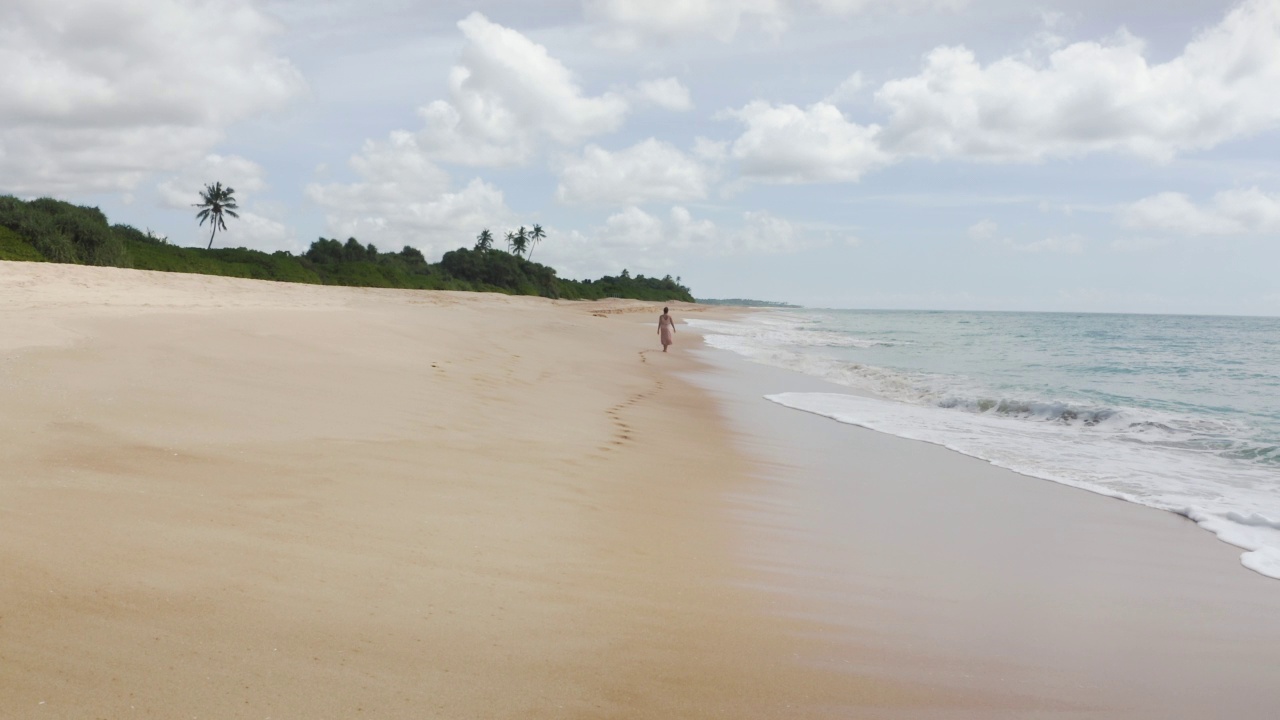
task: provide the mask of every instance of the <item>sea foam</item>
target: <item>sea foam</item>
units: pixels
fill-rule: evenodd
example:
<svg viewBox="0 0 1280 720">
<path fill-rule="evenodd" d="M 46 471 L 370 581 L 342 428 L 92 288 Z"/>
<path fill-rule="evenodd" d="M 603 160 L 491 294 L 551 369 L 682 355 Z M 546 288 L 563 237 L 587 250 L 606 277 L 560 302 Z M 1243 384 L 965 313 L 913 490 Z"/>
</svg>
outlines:
<svg viewBox="0 0 1280 720">
<path fill-rule="evenodd" d="M 704 333 L 708 344 L 759 362 L 816 376 L 850 388 L 850 393 L 783 393 L 767 396 L 773 402 L 850 424 L 940 445 L 1026 475 L 1184 515 L 1226 542 L 1245 549 L 1243 566 L 1280 580 L 1280 443 L 1274 440 L 1280 420 L 1266 394 L 1280 400 L 1280 384 L 1271 369 L 1280 344 L 1263 319 L 1260 332 L 1247 322 L 1230 337 L 1222 337 L 1224 323 L 1192 318 L 1063 317 L 1035 314 L 783 312 L 756 313 L 741 321 L 688 321 Z M 1234 356 L 1229 351 L 1233 341 L 1243 348 Z"/>
<path fill-rule="evenodd" d="M 942 413 L 920 406 L 848 394 L 822 393 L 782 393 L 765 396 L 778 404 L 896 436 L 933 443 L 1013 471 L 1186 516 L 1227 542 L 1249 551 L 1241 560 L 1249 569 L 1280 580 L 1280 503 L 1274 492 L 1265 489 L 1274 478 L 1264 470 L 1231 467 L 1205 456 L 1194 461 L 1110 442 L 1100 434 L 1111 432 L 1082 424 L 1069 433 L 1060 425 L 1023 422 L 1007 415 Z M 1221 491 L 1231 485 L 1230 496 Z"/>
</svg>

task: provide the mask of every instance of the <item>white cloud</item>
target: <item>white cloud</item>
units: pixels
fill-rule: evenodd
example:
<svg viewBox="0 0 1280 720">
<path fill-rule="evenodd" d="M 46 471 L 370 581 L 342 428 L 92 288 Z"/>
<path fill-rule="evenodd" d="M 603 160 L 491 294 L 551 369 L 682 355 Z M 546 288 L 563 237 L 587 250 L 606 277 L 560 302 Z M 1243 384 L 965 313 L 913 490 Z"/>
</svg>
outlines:
<svg viewBox="0 0 1280 720">
<path fill-rule="evenodd" d="M 852 101 L 858 96 L 865 85 L 865 80 L 860 72 L 855 72 L 844 80 L 829 94 L 824 98 L 822 102 L 832 105 L 841 105 Z"/>
<path fill-rule="evenodd" d="M 670 144 L 652 138 L 614 153 L 593 145 L 586 146 L 581 157 L 566 162 L 562 169 L 556 195 L 559 201 L 570 204 L 595 203 L 622 205 L 638 205 L 654 201 L 675 202 L 705 198 L 714 172 L 711 168 L 689 157 Z"/>
<path fill-rule="evenodd" d="M 615 274 L 625 267 L 634 272 L 674 274 L 681 258 L 690 256 L 763 255 L 790 253 L 830 241 L 828 234 L 797 226 L 789 221 L 763 212 L 745 212 L 734 226 L 721 226 L 709 220 L 696 218 L 683 206 L 674 206 L 664 215 L 652 214 L 633 206 L 609 216 L 603 224 L 584 233 L 575 231 L 565 235 L 554 233 L 539 251 L 545 261 L 562 270 L 565 277 L 597 276 L 603 273 Z"/>
<path fill-rule="evenodd" d="M 806 243 L 801 233 L 791 222 L 764 212 L 743 212 L 740 225 L 730 228 L 720 228 L 710 220 L 694 218 L 683 206 L 673 206 L 665 219 L 631 206 L 609 217 L 603 226 L 594 233 L 602 246 L 634 248 L 642 252 L 695 252 L 699 254 L 716 256 L 742 253 L 771 254 L 794 252 L 813 243 Z"/>
<path fill-rule="evenodd" d="M 219 233 L 214 239 L 214 246 L 246 247 L 269 252 L 281 250 L 297 253 L 305 249 L 300 242 L 294 229 L 279 220 L 251 211 L 241 211 L 239 218 L 228 223 L 228 229 Z M 208 242 L 203 237 L 201 242 Z"/>
<path fill-rule="evenodd" d="M 207 154 L 230 124 L 280 107 L 306 90 L 302 76 L 287 59 L 273 53 L 268 46 L 279 28 L 249 0 L 231 0 L 215 4 L 177 0 L 129 0 L 107 3 L 84 0 L 9 0 L 0 5 L 0 135 L 0 190 L 25 194 L 56 194 L 132 190 L 148 173 L 177 169 Z"/>
<path fill-rule="evenodd" d="M 884 123 L 861 123 L 848 118 L 834 105 L 851 97 L 860 89 L 861 77 L 855 73 L 822 101 L 806 107 L 757 101 L 719 115 L 739 119 L 746 128 L 730 149 L 746 180 L 780 183 L 848 182 L 909 157 L 997 162 L 1029 162 L 1101 152 L 1121 152 L 1164 162 L 1183 152 L 1205 149 L 1280 125 L 1280 103 L 1273 102 L 1274 89 L 1280 86 L 1280 4 L 1272 0 L 1247 0 L 1215 26 L 1193 39 L 1178 57 L 1161 64 L 1149 63 L 1142 41 L 1123 30 L 1105 42 L 1080 42 L 1053 50 L 1043 62 L 1025 53 L 983 65 L 964 47 L 940 47 L 927 54 L 920 74 L 884 83 L 873 95 L 875 104 L 889 113 Z"/>
<path fill-rule="evenodd" d="M 481 228 L 500 226 L 512 216 L 499 189 L 477 178 L 460 190 L 452 189 L 449 176 L 431 161 L 412 134 L 397 131 L 385 142 L 367 141 L 362 151 L 351 159 L 351 167 L 362 179 L 354 183 L 311 184 L 307 189 L 308 196 L 325 209 L 329 232 L 338 238 L 355 237 L 365 243 L 374 243 L 384 250 L 409 245 L 419 248 L 430 257 L 461 246 L 469 246 Z"/>
<path fill-rule="evenodd" d="M 1280 86 L 1280 4 L 1272 0 L 1248 0 L 1228 14 L 1221 23 L 1193 39 L 1178 57 L 1158 65 L 1146 60 L 1144 43 L 1124 30 L 1108 41 L 1075 43 L 1052 52 L 1043 66 L 1027 58 L 1006 57 L 983 67 L 965 47 L 941 47 L 929 53 L 920 75 L 885 83 L 874 97 L 891 115 L 879 140 L 886 150 L 897 155 L 1023 162 L 1103 151 L 1123 152 L 1165 161 L 1182 152 L 1213 147 L 1229 139 L 1259 132 L 1280 123 L 1280 104 L 1273 102 L 1274 89 Z"/>
<path fill-rule="evenodd" d="M 1256 187 L 1243 190 L 1233 190 L 1216 193 L 1212 201 L 1212 207 L 1214 212 L 1236 220 L 1250 233 L 1280 233 L 1280 193 L 1265 193 Z"/>
<path fill-rule="evenodd" d="M 566 146 L 619 128 L 629 109 L 627 99 L 611 91 L 598 96 L 586 96 L 571 72 L 543 47 L 514 30 L 491 22 L 477 11 L 458 23 L 467 41 L 457 65 L 449 72 L 449 101 L 436 100 L 420 110 L 426 126 L 417 136 L 417 145 L 433 159 L 463 164 L 482 165 L 520 164 L 527 161 L 535 151 L 539 140 L 546 139 Z"/>
<path fill-rule="evenodd" d="M 1142 236 L 1124 237 L 1114 239 L 1109 245 L 1109 249 L 1114 252 L 1125 253 L 1146 253 L 1167 247 L 1169 243 L 1168 239 Z"/>
<path fill-rule="evenodd" d="M 747 127 L 730 148 L 731 157 L 738 160 L 743 177 L 782 183 L 832 182 L 855 181 L 868 171 L 884 166 L 893 160 L 878 146 L 879 126 L 865 126 L 847 121 L 838 108 L 822 101 L 803 109 L 791 104 L 775 105 L 757 101 L 735 111 L 727 111 L 721 115 L 738 119 Z"/>
<path fill-rule="evenodd" d="M 1243 231 L 1243 227 L 1234 219 L 1213 214 L 1195 206 L 1184 193 L 1166 192 L 1142 199 L 1122 209 L 1119 214 L 1123 225 L 1131 228 L 1158 229 L 1192 235 L 1204 235 L 1235 234 Z"/>
<path fill-rule="evenodd" d="M 1280 193 L 1268 194 L 1256 187 L 1218 192 L 1205 206 L 1196 205 L 1186 194 L 1172 192 L 1158 193 L 1121 208 L 1118 214 L 1121 223 L 1130 228 L 1163 231 L 1187 236 L 1248 234 L 1257 233 L 1280 233 Z"/>
<path fill-rule="evenodd" d="M 1004 243 L 1007 248 L 1019 252 L 1032 253 L 1081 254 L 1085 248 L 1085 240 L 1081 235 L 1072 234 L 1065 236 L 1052 236 L 1040 240 L 1023 243 L 1019 243 L 1006 239 Z"/>
<path fill-rule="evenodd" d="M 183 172 L 163 179 L 157 186 L 161 201 L 170 208 L 185 209 L 200 201 L 200 193 L 206 184 L 221 182 L 224 186 L 234 188 L 237 198 L 242 202 L 248 200 L 250 196 L 266 187 L 265 172 L 260 165 L 243 157 L 209 154 L 199 161 L 184 168 Z"/>
<path fill-rule="evenodd" d="M 969 227 L 967 233 L 970 238 L 976 240 L 989 240 L 995 238 L 998 231 L 998 224 L 989 219 L 985 219 Z"/>
<path fill-rule="evenodd" d="M 695 220 L 687 209 L 676 205 L 671 210 L 668 217 L 663 219 L 632 206 L 609 217 L 602 228 L 597 233 L 603 245 L 633 247 L 642 251 L 684 251 L 696 246 L 709 246 L 716 236 L 716 227 L 710 220 Z"/>
<path fill-rule="evenodd" d="M 635 48 L 650 38 L 665 41 L 687 36 L 707 34 L 725 42 L 733 37 L 744 20 L 750 20 L 773 33 L 785 27 L 785 2 L 781 0 L 584 0 L 584 9 L 588 18 L 604 26 L 601 42 L 610 46 L 627 49 Z"/>
<path fill-rule="evenodd" d="M 683 38 L 708 35 L 724 42 L 730 41 L 744 24 L 774 35 L 785 30 L 794 15 L 815 11 L 829 15 L 846 16 L 877 10 L 910 11 L 941 8 L 957 8 L 967 4 L 965 0 L 582 0 L 586 16 L 601 27 L 599 41 L 604 45 L 620 49 L 635 49 L 649 40 L 667 42 Z"/>
<path fill-rule="evenodd" d="M 694 156 L 705 162 L 716 164 L 722 163 L 728 156 L 729 143 L 722 141 L 713 141 L 704 137 L 696 137 L 693 152 Z"/>
<path fill-rule="evenodd" d="M 635 94 L 639 99 L 665 109 L 678 112 L 692 110 L 693 104 L 689 89 L 676 78 L 665 78 L 638 83 Z"/>
<path fill-rule="evenodd" d="M 545 142 L 568 146 L 616 129 L 629 111 L 629 101 L 618 93 L 587 96 L 568 69 L 543 47 L 516 31 L 492 22 L 476 11 L 458 23 L 466 44 L 448 79 L 449 99 L 432 102 L 419 111 L 425 126 L 417 132 L 394 130 L 384 142 L 367 141 L 350 163 L 360 180 L 354 183 L 311 184 L 307 194 L 325 209 L 330 233 L 388 247 L 411 244 L 430 256 L 470 243 L 481 227 L 502 227 L 513 217 L 500 190 L 477 177 L 461 189 L 453 188 L 450 176 L 437 162 L 471 165 L 506 165 L 526 163 Z M 582 161 L 569 163 L 563 192 L 567 198 L 590 197 L 594 190 L 574 184 L 608 168 L 592 164 L 593 153 L 605 151 L 589 146 Z M 683 87 L 674 79 L 651 85 L 649 99 L 675 104 Z M 611 193 L 625 195 L 626 178 L 615 172 Z M 623 159 L 639 160 L 639 154 L 624 154 Z"/>
<path fill-rule="evenodd" d="M 958 10 L 968 5 L 968 0 L 894 0 L 890 1 L 882 0 L 806 0 L 797 4 L 801 6 L 812 5 L 829 15 L 846 16 L 880 10 L 892 10 L 898 12 L 912 12 L 924 10 Z"/>
<path fill-rule="evenodd" d="M 822 242 L 816 238 L 808 242 L 800 230 L 789 221 L 762 211 L 748 211 L 743 213 L 743 225 L 738 231 L 729 233 L 722 241 L 726 254 L 768 254 L 791 253 Z"/>
<path fill-rule="evenodd" d="M 1020 242 L 1009 237 L 1001 235 L 998 224 L 990 219 L 984 219 L 970 226 L 967 231 L 968 237 L 973 240 L 1001 250 L 1026 253 L 1079 254 L 1085 250 L 1085 239 L 1076 233 L 1063 236 L 1052 236 L 1033 241 Z"/>
</svg>

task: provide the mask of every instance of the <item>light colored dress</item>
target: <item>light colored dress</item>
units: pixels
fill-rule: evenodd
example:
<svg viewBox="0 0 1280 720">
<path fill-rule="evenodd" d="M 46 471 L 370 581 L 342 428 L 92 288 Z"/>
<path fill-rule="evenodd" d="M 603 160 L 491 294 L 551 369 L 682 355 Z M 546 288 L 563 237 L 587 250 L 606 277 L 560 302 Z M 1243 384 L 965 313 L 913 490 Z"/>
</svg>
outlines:
<svg viewBox="0 0 1280 720">
<path fill-rule="evenodd" d="M 660 342 L 665 347 L 672 345 L 674 342 L 674 320 L 668 315 L 660 316 L 659 327 Z"/>
</svg>

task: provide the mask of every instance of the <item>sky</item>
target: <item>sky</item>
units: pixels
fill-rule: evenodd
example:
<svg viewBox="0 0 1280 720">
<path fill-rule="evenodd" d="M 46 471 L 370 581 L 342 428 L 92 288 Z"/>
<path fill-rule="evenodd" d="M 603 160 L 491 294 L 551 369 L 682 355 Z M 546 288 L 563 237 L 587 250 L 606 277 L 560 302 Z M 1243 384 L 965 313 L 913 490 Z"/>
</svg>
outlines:
<svg viewBox="0 0 1280 720">
<path fill-rule="evenodd" d="M 4 0 L 0 16 L 0 194 L 58 198 L 102 208 L 110 218 L 191 246 L 208 242 L 192 208 L 206 182 L 233 186 L 242 210 L 216 244 L 300 253 L 319 237 L 356 238 L 386 251 L 412 245 L 434 260 L 488 228 L 496 234 L 539 223 L 548 235 L 532 256 L 573 279 L 620 273 L 677 276 L 701 298 L 754 298 L 821 307 L 1280 315 L 1280 0 L 658 0 L 435 0 Z"/>
</svg>

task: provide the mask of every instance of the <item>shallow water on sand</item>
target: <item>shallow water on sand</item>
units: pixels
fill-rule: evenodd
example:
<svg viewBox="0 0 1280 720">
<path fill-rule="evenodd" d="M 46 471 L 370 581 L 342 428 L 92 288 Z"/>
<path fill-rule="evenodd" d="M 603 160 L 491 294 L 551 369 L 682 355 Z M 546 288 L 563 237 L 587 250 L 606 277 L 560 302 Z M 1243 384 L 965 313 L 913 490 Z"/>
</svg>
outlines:
<svg viewBox="0 0 1280 720">
<path fill-rule="evenodd" d="M 1185 515 L 1228 542 L 1246 549 L 1241 562 L 1259 573 L 1280 579 L 1280 318 L 1082 314 L 810 310 L 757 312 L 734 321 L 690 320 L 712 347 L 729 350 L 757 362 L 797 371 L 851 388 L 851 393 L 781 392 L 768 395 L 775 403 L 903 437 L 935 443 L 1022 473 Z"/>
</svg>

